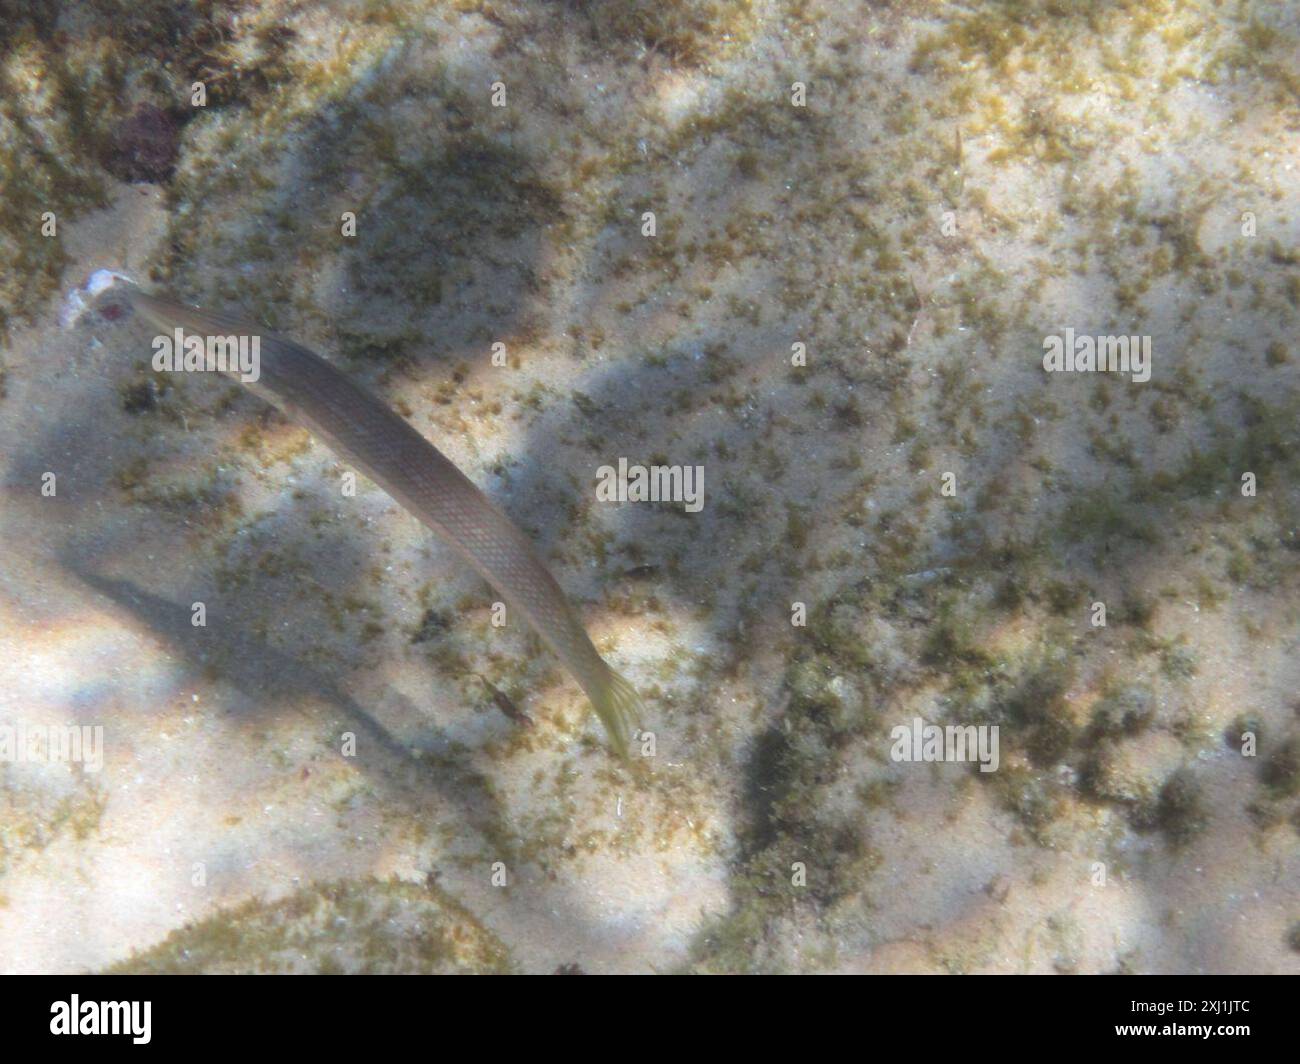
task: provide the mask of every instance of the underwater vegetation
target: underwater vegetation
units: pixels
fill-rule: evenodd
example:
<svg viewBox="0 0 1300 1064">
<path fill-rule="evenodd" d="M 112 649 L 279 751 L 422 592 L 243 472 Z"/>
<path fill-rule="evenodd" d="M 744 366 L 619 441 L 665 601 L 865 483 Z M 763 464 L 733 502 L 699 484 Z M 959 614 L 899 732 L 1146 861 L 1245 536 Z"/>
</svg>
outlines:
<svg viewBox="0 0 1300 1064">
<path fill-rule="evenodd" d="M 250 902 L 220 916 L 174 933 L 149 951 L 111 969 L 109 974 L 186 973 L 226 974 L 247 971 L 250 958 L 257 958 L 258 970 L 268 974 L 317 973 L 501 974 L 509 970 L 508 951 L 466 908 L 433 885 L 416 886 L 398 881 L 314 884 L 276 903 Z"/>
</svg>

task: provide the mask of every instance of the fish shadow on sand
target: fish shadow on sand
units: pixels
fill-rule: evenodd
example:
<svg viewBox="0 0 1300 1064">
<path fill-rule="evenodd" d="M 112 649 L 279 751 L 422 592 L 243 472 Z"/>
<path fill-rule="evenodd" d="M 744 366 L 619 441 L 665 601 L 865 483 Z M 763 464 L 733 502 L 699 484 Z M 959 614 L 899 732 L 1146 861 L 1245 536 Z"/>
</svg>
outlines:
<svg viewBox="0 0 1300 1064">
<path fill-rule="evenodd" d="M 328 673 L 279 651 L 233 624 L 220 633 L 219 676 L 258 708 L 324 702 L 341 713 L 340 733 L 355 728 L 359 737 L 357 762 L 383 799 L 415 812 L 429 812 L 427 798 L 430 793 L 481 837 L 496 840 L 511 838 L 500 809 L 481 776 L 454 756 L 454 746 L 404 694 L 388 689 L 382 697 L 382 711 L 361 704 Z M 70 558 L 63 559 L 67 569 L 115 605 L 199 672 L 211 666 L 213 640 L 206 629 L 192 625 L 190 607 L 160 597 L 129 581 L 100 575 Z M 397 725 L 408 731 L 411 722 L 418 722 L 425 735 L 417 749 L 396 737 Z M 253 723 L 246 714 L 240 723 Z"/>
</svg>

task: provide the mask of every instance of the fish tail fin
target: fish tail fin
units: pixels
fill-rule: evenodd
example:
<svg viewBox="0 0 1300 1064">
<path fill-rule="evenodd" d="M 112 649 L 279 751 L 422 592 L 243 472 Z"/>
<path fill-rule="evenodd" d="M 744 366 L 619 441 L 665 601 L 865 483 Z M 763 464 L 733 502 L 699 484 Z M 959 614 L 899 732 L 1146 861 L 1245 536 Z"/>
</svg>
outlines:
<svg viewBox="0 0 1300 1064">
<path fill-rule="evenodd" d="M 607 668 L 604 682 L 600 690 L 589 693 L 593 707 L 603 723 L 611 741 L 620 757 L 627 759 L 629 740 L 641 726 L 644 707 L 633 685 L 626 679 L 612 669 Z"/>
</svg>

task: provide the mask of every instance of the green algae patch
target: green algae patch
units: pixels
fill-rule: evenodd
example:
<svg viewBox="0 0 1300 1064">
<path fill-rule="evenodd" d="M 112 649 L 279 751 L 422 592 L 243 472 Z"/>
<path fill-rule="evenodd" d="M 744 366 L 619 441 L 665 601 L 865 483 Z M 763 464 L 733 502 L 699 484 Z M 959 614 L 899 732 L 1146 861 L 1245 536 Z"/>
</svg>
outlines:
<svg viewBox="0 0 1300 1064">
<path fill-rule="evenodd" d="M 745 772 L 741 802 L 747 813 L 730 879 L 732 908 L 702 926 L 692 941 L 687 968 L 702 973 L 797 971 L 805 961 L 795 962 L 787 955 L 780 937 L 786 918 L 827 922 L 854 921 L 864 910 L 866 893 L 882 860 L 869 835 L 870 811 L 882 799 L 878 791 L 868 791 L 857 805 L 845 809 L 834 799 L 844 759 L 878 731 L 872 661 L 861 655 L 868 615 L 857 600 L 859 589 L 845 589 L 812 612 L 809 625 L 809 645 L 792 652 L 784 677 L 785 712 L 755 742 Z"/>
<path fill-rule="evenodd" d="M 658 53 L 683 66 L 702 66 L 727 46 L 745 42 L 751 37 L 756 24 L 752 0 L 629 0 L 612 4 L 604 0 L 580 0 L 577 5 L 591 39 L 603 50 L 635 49 L 643 53 Z"/>
<path fill-rule="evenodd" d="M 39 854 L 61 838 L 70 838 L 79 842 L 92 838 L 98 830 L 107 804 L 105 794 L 84 775 L 75 779 L 73 785 L 62 792 L 20 785 L 7 772 L 0 772 L 0 907 L 4 904 L 4 878 L 29 855 Z"/>
<path fill-rule="evenodd" d="M 465 907 L 433 884 L 420 886 L 395 880 L 371 880 L 314 884 L 276 902 L 252 900 L 173 932 L 161 943 L 114 966 L 109 971 L 116 974 L 353 973 L 386 974 L 488 974 L 509 972 L 512 966 L 506 948 Z"/>
<path fill-rule="evenodd" d="M 8 54 L 0 51 L 0 185 L 5 191 L 5 210 L 0 225 L 0 258 L 6 265 L 0 273 L 0 339 L 13 323 L 30 319 L 37 305 L 54 291 L 69 258 L 63 244 L 64 229 L 79 212 L 106 203 L 106 186 L 93 163 L 87 164 L 79 142 L 83 134 L 85 105 L 82 94 L 71 90 L 75 77 L 32 40 L 12 40 Z"/>
</svg>

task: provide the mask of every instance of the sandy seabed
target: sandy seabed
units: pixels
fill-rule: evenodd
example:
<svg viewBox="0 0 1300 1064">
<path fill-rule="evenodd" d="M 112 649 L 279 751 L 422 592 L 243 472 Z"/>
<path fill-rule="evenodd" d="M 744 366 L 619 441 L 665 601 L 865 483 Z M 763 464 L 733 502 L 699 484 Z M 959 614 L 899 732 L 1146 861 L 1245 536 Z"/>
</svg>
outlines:
<svg viewBox="0 0 1300 1064">
<path fill-rule="evenodd" d="M 1300 972 L 1300 401 L 1300 20 L 1290 3 L 1128 2 L 378 3 L 218 3 L 70 6 L 54 27 L 16 17 L 0 29 L 0 167 L 10 208 L 0 230 L 0 728 L 102 728 L 102 763 L 0 762 L 0 971 L 293 971 Z M 148 328 L 74 296 L 99 268 L 290 333 L 375 390 L 493 497 L 537 541 L 601 651 L 642 690 L 653 742 L 620 764 L 561 665 L 521 626 L 492 624 L 493 593 L 373 484 L 344 495 L 345 463 L 231 381 L 151 371 Z M 1067 331 L 1150 338 L 1150 376 L 1044 372 L 1044 339 Z M 704 507 L 599 501 L 596 470 L 620 462 L 701 466 Z M 999 768 L 892 759 L 893 730 L 916 722 L 999 728 Z M 499 711 L 484 677 L 531 718 L 526 728 Z"/>
</svg>

